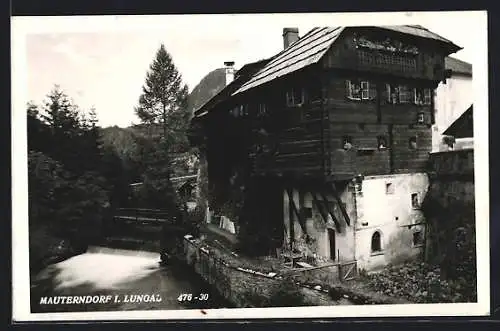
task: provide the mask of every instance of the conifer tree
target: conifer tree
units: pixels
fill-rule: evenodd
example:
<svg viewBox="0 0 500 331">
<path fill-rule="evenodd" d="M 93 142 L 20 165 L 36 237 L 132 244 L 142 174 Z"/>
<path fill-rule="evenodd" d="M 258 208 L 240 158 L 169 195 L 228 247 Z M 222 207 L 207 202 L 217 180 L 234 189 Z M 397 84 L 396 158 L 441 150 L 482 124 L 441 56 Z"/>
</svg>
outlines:
<svg viewBox="0 0 500 331">
<path fill-rule="evenodd" d="M 188 109 L 188 86 L 182 82 L 182 77 L 175 66 L 171 57 L 162 43 L 147 73 L 138 104 L 134 111 L 151 133 L 148 142 L 144 141 L 142 147 L 144 154 L 143 162 L 144 170 L 143 176 L 144 184 L 143 190 L 145 203 L 149 203 L 159 207 L 170 208 L 177 205 L 177 197 L 171 182 L 173 153 L 182 152 L 188 150 L 186 131 L 190 117 Z M 157 126 L 161 128 L 161 134 L 155 134 Z"/>
<path fill-rule="evenodd" d="M 188 109 L 188 86 L 182 82 L 182 77 L 175 66 L 171 57 L 162 43 L 146 75 L 145 82 L 142 89 L 142 93 L 139 98 L 139 103 L 135 110 L 136 114 L 144 124 L 155 125 L 161 125 L 164 141 L 168 146 L 169 150 L 177 150 L 181 147 L 187 146 L 187 142 L 185 134 L 188 123 L 190 117 Z"/>
</svg>

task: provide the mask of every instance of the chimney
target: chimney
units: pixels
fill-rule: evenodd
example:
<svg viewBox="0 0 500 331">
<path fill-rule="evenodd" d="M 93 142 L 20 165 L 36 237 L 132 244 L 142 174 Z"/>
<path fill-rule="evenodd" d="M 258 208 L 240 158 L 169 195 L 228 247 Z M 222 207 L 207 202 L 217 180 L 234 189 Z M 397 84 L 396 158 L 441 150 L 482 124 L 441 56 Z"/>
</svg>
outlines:
<svg viewBox="0 0 500 331">
<path fill-rule="evenodd" d="M 234 66 L 235 62 L 233 61 L 226 61 L 225 63 L 224 61 L 225 69 L 225 74 L 226 82 L 226 86 L 230 84 L 234 79 L 234 72 L 235 74 Z"/>
<path fill-rule="evenodd" d="M 284 28 L 283 31 L 283 37 L 284 45 L 284 49 L 286 49 L 293 43 L 299 39 L 299 33 L 298 28 Z"/>
</svg>

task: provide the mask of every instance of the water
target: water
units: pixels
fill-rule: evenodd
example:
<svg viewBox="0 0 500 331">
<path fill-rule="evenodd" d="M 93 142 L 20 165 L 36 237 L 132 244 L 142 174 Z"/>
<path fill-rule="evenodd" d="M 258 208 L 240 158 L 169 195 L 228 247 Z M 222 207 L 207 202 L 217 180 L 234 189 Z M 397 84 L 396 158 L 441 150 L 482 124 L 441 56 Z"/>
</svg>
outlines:
<svg viewBox="0 0 500 331">
<path fill-rule="evenodd" d="M 168 266 L 159 266 L 159 253 L 98 247 L 90 247 L 85 254 L 78 255 L 59 263 L 50 266 L 40 272 L 32 281 L 31 296 L 31 308 L 33 313 L 42 312 L 147 310 L 158 309 L 222 308 L 226 305 L 190 270 L 184 267 L 176 265 Z M 192 294 L 192 302 L 178 302 L 180 294 Z"/>
</svg>

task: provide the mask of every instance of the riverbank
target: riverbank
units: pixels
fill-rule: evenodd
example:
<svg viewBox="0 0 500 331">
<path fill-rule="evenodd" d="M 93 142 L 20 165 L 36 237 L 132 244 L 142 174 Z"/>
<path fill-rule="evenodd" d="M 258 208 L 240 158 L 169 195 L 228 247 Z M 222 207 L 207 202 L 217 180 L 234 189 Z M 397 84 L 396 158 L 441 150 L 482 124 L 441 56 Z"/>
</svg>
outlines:
<svg viewBox="0 0 500 331">
<path fill-rule="evenodd" d="M 62 261 L 85 252 L 86 248 L 71 242 L 69 239 L 55 236 L 48 227 L 41 226 L 30 229 L 30 238 L 29 236 L 30 246 L 29 256 L 30 274 L 33 276 L 48 266 Z"/>
<path fill-rule="evenodd" d="M 211 289 L 201 278 L 185 265 L 179 264 L 160 265 L 159 253 L 98 247 L 91 246 L 88 252 L 49 266 L 32 278 L 31 291 L 31 309 L 32 313 L 63 312 L 106 311 L 154 310 L 203 309 L 232 308 L 232 306 Z M 183 294 L 187 298 L 179 298 Z"/>
<path fill-rule="evenodd" d="M 186 235 L 184 242 L 184 250 L 181 254 L 182 260 L 210 284 L 212 284 L 220 294 L 239 308 L 254 307 L 318 306 L 374 304 L 387 304 L 410 303 L 402 298 L 395 298 L 370 290 L 364 283 L 353 280 L 344 282 L 332 281 L 319 277 L 318 273 L 329 273 L 319 270 L 315 273 L 308 273 L 306 278 L 303 274 L 297 274 L 278 267 L 278 262 L 269 257 L 257 258 L 251 258 L 240 256 L 219 242 L 206 238 L 195 238 Z"/>
</svg>

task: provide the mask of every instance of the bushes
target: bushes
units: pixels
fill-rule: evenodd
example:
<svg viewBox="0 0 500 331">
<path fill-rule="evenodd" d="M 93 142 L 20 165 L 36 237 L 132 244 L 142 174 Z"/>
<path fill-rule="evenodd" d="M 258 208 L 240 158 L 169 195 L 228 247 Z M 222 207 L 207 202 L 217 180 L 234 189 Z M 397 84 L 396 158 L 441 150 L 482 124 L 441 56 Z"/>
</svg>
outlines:
<svg viewBox="0 0 500 331">
<path fill-rule="evenodd" d="M 402 297 L 414 302 L 423 303 L 469 302 L 473 302 L 477 300 L 476 281 L 470 282 L 464 277 L 459 277 L 455 280 L 445 280 L 439 267 L 426 264 L 427 263 L 410 263 L 397 267 L 388 268 L 382 272 L 366 276 L 369 286 L 378 291 L 390 296 Z"/>
<path fill-rule="evenodd" d="M 30 245 L 31 256 L 33 265 L 43 263 L 39 260 L 46 260 L 46 255 L 51 253 L 52 247 L 59 241 L 55 238 L 69 238 L 73 252 L 81 252 L 85 250 L 88 243 L 98 238 L 103 216 L 109 204 L 107 193 L 102 187 L 102 179 L 94 174 L 85 172 L 82 176 L 76 177 L 66 171 L 60 163 L 42 153 L 30 151 L 28 157 L 29 211 Z"/>
</svg>

